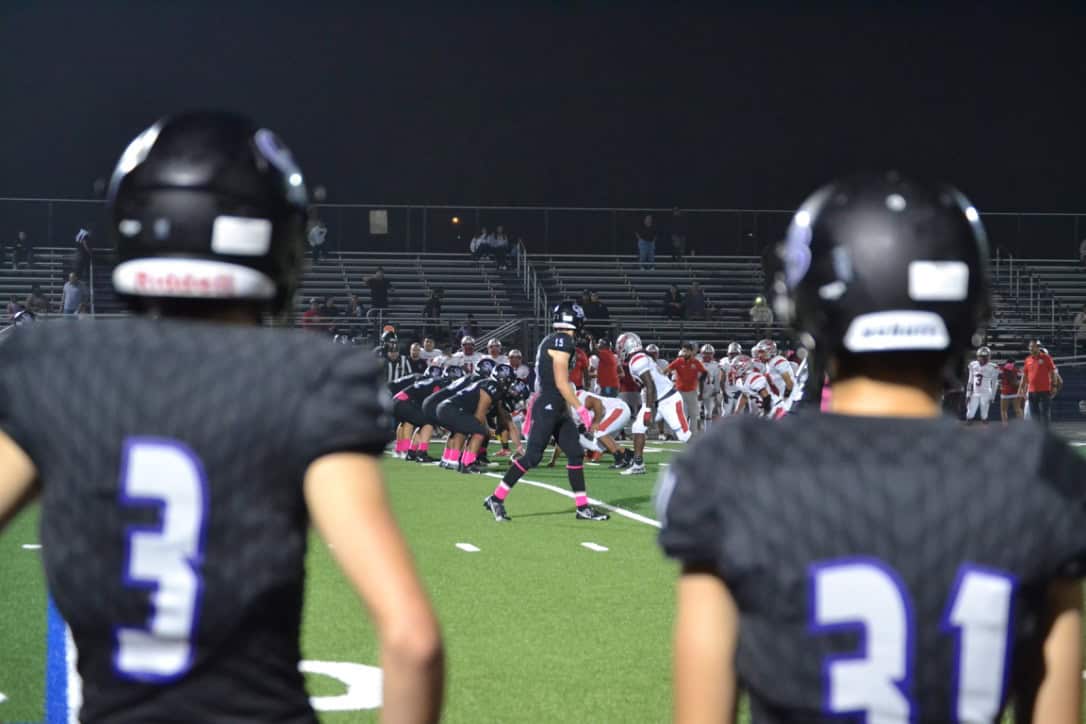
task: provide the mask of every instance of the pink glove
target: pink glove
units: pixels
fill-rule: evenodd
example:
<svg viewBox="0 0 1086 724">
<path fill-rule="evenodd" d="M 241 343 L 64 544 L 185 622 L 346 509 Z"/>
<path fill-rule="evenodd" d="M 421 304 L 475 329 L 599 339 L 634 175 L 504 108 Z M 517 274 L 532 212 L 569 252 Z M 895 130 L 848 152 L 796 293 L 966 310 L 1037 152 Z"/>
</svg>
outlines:
<svg viewBox="0 0 1086 724">
<path fill-rule="evenodd" d="M 586 429 L 590 427 L 592 422 L 592 415 L 590 410 L 585 406 L 578 408 L 576 412 L 580 420 Z"/>
</svg>

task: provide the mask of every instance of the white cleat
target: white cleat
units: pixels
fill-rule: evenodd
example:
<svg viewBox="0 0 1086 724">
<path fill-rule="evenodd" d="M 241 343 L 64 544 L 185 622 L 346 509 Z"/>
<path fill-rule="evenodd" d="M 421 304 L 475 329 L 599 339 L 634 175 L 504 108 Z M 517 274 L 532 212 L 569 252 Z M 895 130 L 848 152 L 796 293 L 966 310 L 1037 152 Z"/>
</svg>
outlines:
<svg viewBox="0 0 1086 724">
<path fill-rule="evenodd" d="M 620 474 L 625 476 L 632 475 L 641 475 L 646 474 L 646 469 L 644 464 L 632 464 L 631 466 L 621 472 Z"/>
</svg>

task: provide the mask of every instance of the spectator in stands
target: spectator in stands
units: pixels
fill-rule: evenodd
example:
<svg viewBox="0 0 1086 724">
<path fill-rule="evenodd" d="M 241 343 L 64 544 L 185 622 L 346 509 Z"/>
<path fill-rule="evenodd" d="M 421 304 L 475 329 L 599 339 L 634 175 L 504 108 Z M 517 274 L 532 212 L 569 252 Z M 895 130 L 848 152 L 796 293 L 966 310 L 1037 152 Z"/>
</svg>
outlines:
<svg viewBox="0 0 1086 724">
<path fill-rule="evenodd" d="M 15 298 L 14 294 L 9 300 L 6 309 L 8 321 L 13 321 L 18 313 L 25 311 L 26 307 Z"/>
<path fill-rule="evenodd" d="M 663 314 L 669 319 L 681 319 L 685 318 L 685 308 L 683 295 L 675 284 L 670 284 L 669 289 L 664 292 L 663 303 Z"/>
<path fill-rule="evenodd" d="M 708 319 L 708 311 L 704 293 L 697 280 L 692 280 L 685 297 L 685 310 L 687 319 Z"/>
<path fill-rule="evenodd" d="M 598 293 L 594 290 L 589 292 L 589 298 L 587 304 L 583 306 L 586 317 L 586 328 L 590 330 L 596 337 L 604 337 L 610 335 L 610 316 L 608 307 L 601 300 Z"/>
<path fill-rule="evenodd" d="M 42 293 L 39 284 L 35 283 L 32 286 L 29 294 L 24 303 L 24 307 L 35 315 L 48 313 L 49 309 L 48 301 Z"/>
<path fill-rule="evenodd" d="M 72 263 L 72 271 L 81 279 L 88 278 L 92 257 L 92 249 L 91 244 L 92 238 L 92 234 L 90 230 L 86 228 L 81 228 L 77 233 L 75 237 L 75 250 Z"/>
<path fill-rule="evenodd" d="M 510 243 L 502 225 L 498 225 L 492 243 L 492 248 L 495 260 L 499 269 L 502 270 L 506 269 L 508 265 L 508 257 L 510 249 Z"/>
<path fill-rule="evenodd" d="M 391 289 L 391 283 L 385 278 L 384 271 L 382 266 L 378 266 L 373 276 L 369 277 L 364 280 L 364 285 L 369 288 L 371 297 L 371 306 L 375 309 L 379 309 L 383 310 L 388 308 Z"/>
<path fill-rule="evenodd" d="M 62 312 L 66 315 L 73 315 L 77 313 L 83 303 L 85 294 L 83 285 L 76 272 L 71 272 L 67 281 L 64 285 L 62 293 Z"/>
<path fill-rule="evenodd" d="M 302 329 L 318 330 L 321 319 L 322 304 L 320 299 L 316 297 L 312 297 L 309 301 L 309 306 L 305 312 L 301 315 L 300 325 Z"/>
<path fill-rule="evenodd" d="M 603 338 L 596 343 L 596 354 L 599 359 L 597 377 L 601 396 L 614 397 L 618 395 L 619 387 L 619 365 L 617 356 L 611 348 L 610 340 Z"/>
<path fill-rule="evenodd" d="M 311 251 L 313 263 L 318 263 L 323 255 L 327 232 L 327 227 L 322 221 L 313 214 L 309 229 L 307 235 L 308 242 Z"/>
<path fill-rule="evenodd" d="M 1077 347 L 1080 339 L 1086 339 L 1086 305 L 1084 305 L 1080 311 L 1075 314 L 1073 321 L 1074 355 L 1078 355 Z"/>
<path fill-rule="evenodd" d="M 773 313 L 763 296 L 757 296 L 749 312 L 750 318 L 753 323 L 763 330 L 761 334 L 768 335 L 769 328 L 773 323 Z"/>
<path fill-rule="evenodd" d="M 409 351 L 409 355 L 407 359 L 407 363 L 412 373 L 416 373 L 420 374 L 426 371 L 428 364 L 428 359 L 421 355 L 422 349 L 421 345 L 417 342 L 411 344 Z"/>
<path fill-rule="evenodd" d="M 699 394 L 699 378 L 708 373 L 702 362 L 695 357 L 693 344 L 687 342 L 682 345 L 678 357 L 667 366 L 667 371 L 673 375 L 676 389 L 682 398 L 683 414 L 686 424 L 691 419 L 696 419 L 700 413 Z"/>
<path fill-rule="evenodd" d="M 422 315 L 424 319 L 424 334 L 433 336 L 437 336 L 440 331 L 440 320 L 442 308 L 442 300 L 443 290 L 439 288 L 428 288 L 426 299 L 422 311 Z"/>
<path fill-rule="evenodd" d="M 1051 356 L 1044 351 L 1039 340 L 1035 339 L 1029 343 L 1029 355 L 1025 360 L 1018 394 L 1027 400 L 1031 417 L 1037 419 L 1042 425 L 1047 426 L 1051 419 L 1051 400 L 1062 388 L 1062 379 Z"/>
<path fill-rule="evenodd" d="M 638 252 L 640 267 L 643 270 L 651 270 L 655 269 L 655 254 L 657 234 L 652 215 L 646 215 L 643 219 L 641 227 L 635 233 L 638 246 Z"/>
<path fill-rule="evenodd" d="M 473 258 L 480 259 L 493 253 L 494 240 L 494 236 L 489 233 L 486 227 L 481 227 L 479 234 L 473 237 L 469 245 L 469 250 Z"/>
<path fill-rule="evenodd" d="M 686 215 L 676 206 L 672 211 L 671 225 L 672 261 L 681 261 L 686 253 L 687 237 L 688 231 Z"/>
<path fill-rule="evenodd" d="M 19 231 L 16 236 L 12 249 L 12 267 L 16 269 L 21 261 L 24 266 L 30 266 L 31 252 L 31 243 L 25 231 Z"/>
<path fill-rule="evenodd" d="M 468 313 L 466 319 L 459 329 L 455 342 L 455 346 L 459 346 L 461 339 L 466 336 L 475 337 L 480 336 L 480 329 L 474 317 L 473 313 Z"/>
</svg>

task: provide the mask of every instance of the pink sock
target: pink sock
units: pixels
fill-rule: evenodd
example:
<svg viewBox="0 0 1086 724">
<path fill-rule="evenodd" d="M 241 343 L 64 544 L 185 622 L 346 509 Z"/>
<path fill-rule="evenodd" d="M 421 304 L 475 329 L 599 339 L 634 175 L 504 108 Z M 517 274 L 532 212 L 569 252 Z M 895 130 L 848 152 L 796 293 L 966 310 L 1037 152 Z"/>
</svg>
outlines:
<svg viewBox="0 0 1086 724">
<path fill-rule="evenodd" d="M 503 482 L 498 485 L 493 493 L 494 497 L 500 501 L 504 501 L 508 494 L 511 489 Z"/>
<path fill-rule="evenodd" d="M 425 447 L 422 443 L 412 443 L 410 450 L 420 451 L 424 451 Z"/>
<path fill-rule="evenodd" d="M 575 503 L 577 507 L 582 507 L 588 504 L 588 500 L 587 495 L 582 493 L 583 494 L 576 494 L 575 499 Z"/>
<path fill-rule="evenodd" d="M 476 460 L 477 456 L 476 454 L 469 452 L 465 452 L 462 457 L 462 461 L 465 466 L 469 466 Z"/>
<path fill-rule="evenodd" d="M 458 462 L 461 457 L 461 450 L 452 450 L 450 460 L 453 462 Z"/>
<path fill-rule="evenodd" d="M 447 448 L 443 451 L 442 458 L 443 460 L 450 461 L 452 460 L 452 450 Z"/>
<path fill-rule="evenodd" d="M 396 453 L 404 452 L 410 449 L 409 447 L 410 441 L 409 439 L 402 439 L 396 441 Z"/>
</svg>

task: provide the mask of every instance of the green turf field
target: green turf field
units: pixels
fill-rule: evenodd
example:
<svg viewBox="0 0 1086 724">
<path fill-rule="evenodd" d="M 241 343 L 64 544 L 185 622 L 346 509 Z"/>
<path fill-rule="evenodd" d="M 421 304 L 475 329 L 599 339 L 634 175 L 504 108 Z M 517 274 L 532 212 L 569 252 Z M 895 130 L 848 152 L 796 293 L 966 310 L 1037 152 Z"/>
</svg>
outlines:
<svg viewBox="0 0 1086 724">
<path fill-rule="evenodd" d="M 655 544 L 655 526 L 615 514 L 605 524 L 574 520 L 572 501 L 558 492 L 528 484 L 519 484 L 506 503 L 513 522 L 497 525 L 480 503 L 498 481 L 493 477 L 457 474 L 388 458 L 386 469 L 393 504 L 438 610 L 447 644 L 448 676 L 445 722 L 665 722 L 670 712 L 670 630 L 673 617 L 674 566 L 662 558 Z M 0 722 L 45 721 L 46 601 L 38 551 L 23 546 L 37 543 L 36 508 L 19 517 L 0 539 Z M 308 661 L 376 666 L 377 654 L 366 615 L 317 536 L 311 540 L 302 651 Z M 624 477 L 602 465 L 586 467 L 590 496 L 637 515 L 653 519 L 651 495 L 659 467 L 670 455 L 667 451 L 648 453 L 649 475 Z M 376 722 L 374 709 L 360 709 L 374 684 L 360 684 L 345 711 L 321 711 L 322 722 Z M 310 693 L 321 701 L 342 701 L 349 687 L 338 678 L 315 673 L 307 676 Z M 531 470 L 526 479 L 568 491 L 563 464 Z M 465 543 L 479 550 L 467 552 L 456 545 Z M 739 722 L 749 722 L 744 706 Z"/>
</svg>

